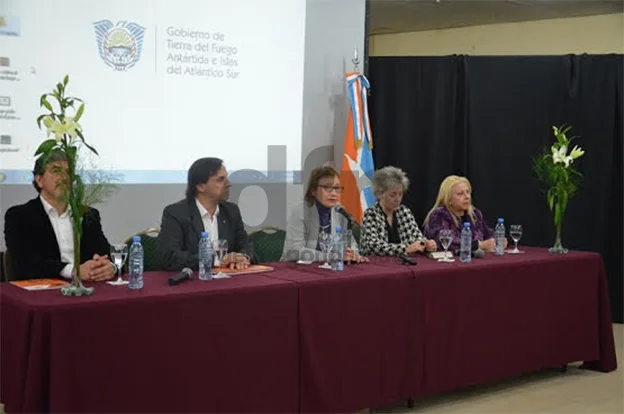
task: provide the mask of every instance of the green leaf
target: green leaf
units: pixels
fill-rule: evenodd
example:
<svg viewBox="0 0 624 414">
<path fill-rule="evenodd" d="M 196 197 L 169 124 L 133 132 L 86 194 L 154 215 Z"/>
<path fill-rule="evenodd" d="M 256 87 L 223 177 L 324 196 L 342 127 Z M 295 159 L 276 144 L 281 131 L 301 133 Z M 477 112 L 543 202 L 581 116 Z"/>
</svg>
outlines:
<svg viewBox="0 0 624 414">
<path fill-rule="evenodd" d="M 76 131 L 77 134 L 80 138 L 82 142 L 88 149 L 94 153 L 99 156 L 99 154 L 94 147 L 93 147 L 88 144 L 87 144 L 81 131 L 79 130 Z"/>
<path fill-rule="evenodd" d="M 81 176 L 80 175 L 76 175 L 75 184 L 75 197 L 77 201 L 77 204 L 83 204 L 85 188 L 84 183 Z"/>
<path fill-rule="evenodd" d="M 74 117 L 74 121 L 78 122 L 82 116 L 84 111 L 84 103 L 82 103 L 78 109 Z"/>
<path fill-rule="evenodd" d="M 554 219 L 555 225 L 559 224 L 561 221 L 561 210 L 560 205 L 561 204 L 557 203 L 555 205 L 555 215 Z"/>
<path fill-rule="evenodd" d="M 67 75 L 66 74 L 63 81 L 63 85 L 66 86 L 68 84 L 69 80 L 69 76 Z"/>
<path fill-rule="evenodd" d="M 99 154 L 94 147 L 91 146 L 85 142 L 83 142 L 84 145 L 95 154 L 99 156 Z"/>
<path fill-rule="evenodd" d="M 52 112 L 53 110 L 51 104 L 48 102 L 46 93 L 40 97 L 40 106 L 44 106 L 47 109 Z"/>
<path fill-rule="evenodd" d="M 75 165 L 76 161 L 77 148 L 74 146 L 68 146 L 66 150 L 68 158 L 69 158 L 72 160 L 72 164 Z"/>
<path fill-rule="evenodd" d="M 34 155 L 37 156 L 40 154 L 46 154 L 48 153 L 56 146 L 57 142 L 55 139 L 48 139 L 41 144 L 36 151 Z"/>
<path fill-rule="evenodd" d="M 40 129 L 41 129 L 41 123 L 44 117 L 45 118 L 47 116 L 51 116 L 47 114 L 43 114 L 41 115 L 37 118 L 37 124 Z"/>
</svg>

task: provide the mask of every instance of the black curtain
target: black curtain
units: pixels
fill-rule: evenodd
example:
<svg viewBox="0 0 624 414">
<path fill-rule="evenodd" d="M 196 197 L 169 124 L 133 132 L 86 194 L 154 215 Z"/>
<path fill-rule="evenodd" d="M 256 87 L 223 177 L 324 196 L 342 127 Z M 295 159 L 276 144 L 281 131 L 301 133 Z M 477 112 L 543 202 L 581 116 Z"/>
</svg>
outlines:
<svg viewBox="0 0 624 414">
<path fill-rule="evenodd" d="M 623 312 L 624 244 L 623 169 L 624 55 L 568 55 L 564 56 L 518 56 L 378 57 L 370 58 L 369 76 L 371 91 L 369 103 L 374 142 L 374 153 L 376 168 L 394 164 L 406 171 L 413 183 L 404 200 L 421 223 L 434 202 L 441 180 L 449 174 L 466 175 L 473 185 L 473 203 L 482 210 L 491 227 L 499 216 L 504 217 L 507 224 L 523 224 L 522 244 L 548 247 L 554 243 L 554 230 L 551 213 L 531 167 L 532 159 L 543 147 L 553 142 L 552 125 L 568 124 L 573 127 L 572 134 L 580 137 L 573 142 L 587 152 L 577 163 L 584 179 L 580 192 L 569 204 L 564 220 L 563 241 L 565 247 L 600 252 L 605 260 L 614 321 L 622 322 Z"/>
</svg>

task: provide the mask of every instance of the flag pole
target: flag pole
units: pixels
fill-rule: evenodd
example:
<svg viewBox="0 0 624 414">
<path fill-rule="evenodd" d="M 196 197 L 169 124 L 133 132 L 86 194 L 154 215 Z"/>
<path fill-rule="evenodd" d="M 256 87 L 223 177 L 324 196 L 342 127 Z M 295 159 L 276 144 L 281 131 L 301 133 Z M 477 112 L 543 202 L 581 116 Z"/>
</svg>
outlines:
<svg viewBox="0 0 624 414">
<path fill-rule="evenodd" d="M 360 62 L 358 54 L 358 49 L 356 44 L 354 51 L 353 57 L 351 60 L 354 66 L 354 72 L 359 72 L 359 66 Z"/>
</svg>

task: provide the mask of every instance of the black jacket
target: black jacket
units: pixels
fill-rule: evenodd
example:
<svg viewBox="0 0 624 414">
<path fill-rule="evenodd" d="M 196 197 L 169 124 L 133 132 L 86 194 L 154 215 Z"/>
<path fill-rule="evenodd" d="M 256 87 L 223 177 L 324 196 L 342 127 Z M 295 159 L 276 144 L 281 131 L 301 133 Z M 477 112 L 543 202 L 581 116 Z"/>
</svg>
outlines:
<svg viewBox="0 0 624 414">
<path fill-rule="evenodd" d="M 68 264 L 61 261 L 59 246 L 50 220 L 39 197 L 24 204 L 9 208 L 5 215 L 5 241 L 10 259 L 12 280 L 20 280 L 60 277 L 60 272 Z M 82 236 L 80 249 L 81 264 L 93 258 L 93 254 L 104 255 L 110 255 L 110 245 L 103 233 L 99 213 L 96 209 L 90 208 L 83 218 L 82 225 Z"/>
<path fill-rule="evenodd" d="M 158 238 L 159 249 L 162 255 L 163 265 L 166 270 L 181 270 L 186 267 L 196 270 L 198 269 L 198 246 L 201 235 L 205 228 L 194 198 L 182 200 L 166 207 L 163 212 L 160 232 Z M 239 208 L 236 204 L 228 202 L 221 202 L 219 206 L 218 225 L 219 239 L 227 239 L 229 252 L 235 252 L 247 254 L 253 263 L 257 262 L 253 251 L 253 247 L 244 226 Z"/>
</svg>

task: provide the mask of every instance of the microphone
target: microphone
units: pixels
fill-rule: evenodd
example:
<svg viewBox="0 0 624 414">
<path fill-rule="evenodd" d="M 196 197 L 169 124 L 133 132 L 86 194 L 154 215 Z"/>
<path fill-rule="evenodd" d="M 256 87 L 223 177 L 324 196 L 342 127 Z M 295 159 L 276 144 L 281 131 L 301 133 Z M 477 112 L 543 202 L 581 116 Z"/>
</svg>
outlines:
<svg viewBox="0 0 624 414">
<path fill-rule="evenodd" d="M 477 248 L 479 249 L 473 250 L 471 252 L 471 257 L 474 258 L 484 258 L 485 256 L 485 252 L 483 249 Z M 460 251 L 459 249 L 454 251 L 454 255 L 456 256 L 460 256 Z"/>
<path fill-rule="evenodd" d="M 408 265 L 417 265 L 417 261 L 414 259 L 408 256 L 404 253 L 401 253 L 398 257 L 400 258 L 403 264 Z"/>
<path fill-rule="evenodd" d="M 353 217 L 342 205 L 338 204 L 335 208 L 337 212 L 346 218 L 348 222 L 349 228 L 352 228 L 353 226 L 358 224 Z"/>
<path fill-rule="evenodd" d="M 184 268 L 180 273 L 168 279 L 168 283 L 170 286 L 174 286 L 179 284 L 184 281 L 188 280 L 191 278 L 193 271 L 189 268 Z"/>
</svg>

